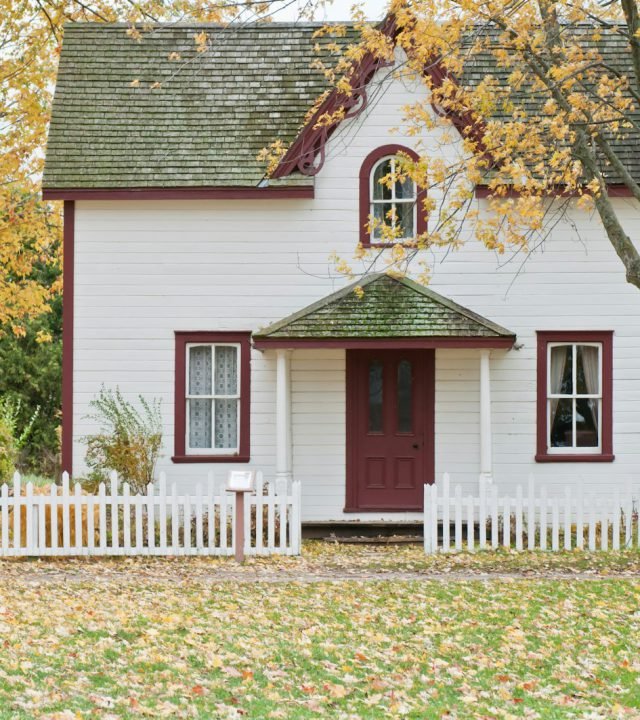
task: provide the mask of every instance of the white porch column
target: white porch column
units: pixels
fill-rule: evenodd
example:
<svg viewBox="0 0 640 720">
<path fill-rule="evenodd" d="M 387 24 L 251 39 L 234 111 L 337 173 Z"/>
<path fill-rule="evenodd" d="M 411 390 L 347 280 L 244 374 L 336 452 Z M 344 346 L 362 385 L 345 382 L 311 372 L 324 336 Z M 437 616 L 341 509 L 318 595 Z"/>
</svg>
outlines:
<svg viewBox="0 0 640 720">
<path fill-rule="evenodd" d="M 276 481 L 289 483 L 292 478 L 292 450 L 291 415 L 290 363 L 291 350 L 278 349 L 276 352 L 277 356 L 276 373 Z"/>
<path fill-rule="evenodd" d="M 490 357 L 490 350 L 482 349 L 480 355 L 480 477 L 490 483 L 493 477 L 492 470 L 492 437 L 491 414 Z"/>
</svg>

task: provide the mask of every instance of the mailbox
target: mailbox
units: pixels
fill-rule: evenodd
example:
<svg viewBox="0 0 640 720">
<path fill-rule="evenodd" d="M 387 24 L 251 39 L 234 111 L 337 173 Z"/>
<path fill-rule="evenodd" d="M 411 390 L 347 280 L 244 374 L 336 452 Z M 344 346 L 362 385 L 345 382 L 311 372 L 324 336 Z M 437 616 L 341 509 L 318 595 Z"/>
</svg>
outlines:
<svg viewBox="0 0 640 720">
<path fill-rule="evenodd" d="M 254 471 L 249 470 L 247 471 L 230 471 L 229 474 L 227 484 L 227 489 L 232 492 L 251 492 L 254 488 L 254 481 L 255 475 Z"/>
</svg>

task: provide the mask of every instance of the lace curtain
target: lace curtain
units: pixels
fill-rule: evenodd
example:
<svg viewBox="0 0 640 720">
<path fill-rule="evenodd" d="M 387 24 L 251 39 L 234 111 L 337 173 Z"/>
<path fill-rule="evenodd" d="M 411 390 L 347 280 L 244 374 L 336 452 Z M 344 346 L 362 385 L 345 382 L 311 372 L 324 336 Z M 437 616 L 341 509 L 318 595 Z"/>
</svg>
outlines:
<svg viewBox="0 0 640 720">
<path fill-rule="evenodd" d="M 236 448 L 238 444 L 238 399 L 216 399 L 215 404 L 215 445 L 216 449 Z M 217 346 L 215 353 L 215 395 L 237 395 L 238 389 L 237 348 L 231 347 Z"/>
<path fill-rule="evenodd" d="M 195 346 L 189 350 L 189 364 L 188 395 L 210 396 L 200 399 L 191 397 L 188 401 L 189 423 L 189 447 L 193 449 L 207 449 L 213 446 L 217 449 L 235 449 L 238 445 L 238 399 L 219 398 L 218 396 L 238 395 L 238 349 L 232 346 Z"/>
</svg>

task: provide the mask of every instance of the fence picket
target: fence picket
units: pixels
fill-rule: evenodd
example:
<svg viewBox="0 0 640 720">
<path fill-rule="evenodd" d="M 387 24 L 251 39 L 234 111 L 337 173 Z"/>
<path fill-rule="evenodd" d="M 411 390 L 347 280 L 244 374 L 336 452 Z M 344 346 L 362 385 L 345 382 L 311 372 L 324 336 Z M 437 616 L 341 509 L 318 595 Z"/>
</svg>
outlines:
<svg viewBox="0 0 640 720">
<path fill-rule="evenodd" d="M 608 541 L 609 527 L 608 529 L 609 521 L 609 502 L 603 502 L 601 506 L 600 534 L 601 548 L 605 552 L 608 548 Z"/>
<path fill-rule="evenodd" d="M 559 501 L 557 497 L 550 498 L 552 513 L 552 550 L 556 552 L 559 550 Z"/>
<path fill-rule="evenodd" d="M 539 545 L 541 550 L 547 550 L 547 532 L 548 510 L 548 502 L 546 488 L 542 486 L 540 493 L 540 541 Z"/>
<path fill-rule="evenodd" d="M 214 485 L 214 478 L 213 473 L 211 470 L 208 474 L 207 487 L 207 517 L 208 539 L 208 548 L 211 552 L 215 546 L 215 508 Z"/>
<path fill-rule="evenodd" d="M 301 550 L 301 482 L 298 480 L 294 480 L 292 484 L 292 531 L 294 538 L 291 549 L 293 554 L 298 555 Z"/>
<path fill-rule="evenodd" d="M 503 497 L 503 547 L 511 547 L 511 522 L 510 501 L 510 497 Z"/>
<path fill-rule="evenodd" d="M 430 485 L 425 483 L 423 487 L 423 508 L 424 518 L 423 541 L 424 552 L 427 554 L 432 554 L 436 549 L 431 547 L 431 524 L 429 520 L 430 516 L 430 506 L 431 496 Z"/>
<path fill-rule="evenodd" d="M 133 496 L 135 511 L 135 546 L 134 550 L 135 554 L 142 554 L 144 543 L 143 531 L 142 512 L 144 497 L 138 494 Z"/>
<path fill-rule="evenodd" d="M 62 514 L 62 546 L 64 553 L 62 554 L 66 554 L 70 547 L 70 523 L 69 500 L 69 474 L 65 471 L 62 476 L 62 494 L 61 498 Z"/>
<path fill-rule="evenodd" d="M 199 554 L 204 549 L 203 530 L 203 509 L 202 486 L 198 483 L 196 487 L 195 506 L 196 531 L 195 534 L 195 546 Z"/>
<path fill-rule="evenodd" d="M 564 549 L 568 551 L 572 549 L 572 540 L 571 535 L 572 519 L 571 515 L 572 505 L 571 491 L 570 487 L 565 487 L 564 517 L 563 515 L 564 523 L 563 537 L 564 545 Z"/>
<path fill-rule="evenodd" d="M 613 514 L 612 519 L 612 548 L 615 552 L 620 550 L 620 529 L 621 507 L 620 493 L 617 489 L 614 490 L 612 503 L 613 507 L 612 510 Z"/>
<path fill-rule="evenodd" d="M 256 554 L 263 554 L 263 507 L 264 509 L 263 501 L 264 483 L 262 473 L 258 472 L 256 476 L 255 505 L 256 520 L 255 543 Z"/>
<path fill-rule="evenodd" d="M 497 549 L 499 546 L 499 513 L 498 490 L 497 486 L 493 485 L 491 489 L 491 544 L 493 549 Z"/>
<path fill-rule="evenodd" d="M 130 490 L 129 482 L 125 482 L 122 487 L 123 499 L 123 543 L 125 554 L 130 554 L 131 548 L 131 513 Z"/>
<path fill-rule="evenodd" d="M 624 505 L 624 524 L 625 522 L 624 530 L 625 534 L 624 539 L 624 549 L 630 549 L 633 544 L 633 539 L 632 535 L 633 529 L 633 499 L 631 486 L 630 482 L 627 481 L 624 496 L 625 496 Z"/>
<path fill-rule="evenodd" d="M 478 513 L 479 531 L 479 546 L 480 550 L 485 549 L 486 545 L 486 479 L 481 475 L 479 483 L 479 509 Z"/>
<path fill-rule="evenodd" d="M 166 482 L 166 476 L 164 472 L 161 472 L 159 478 L 158 512 L 159 524 L 159 549 L 162 554 L 167 554 L 167 507 Z"/>
<path fill-rule="evenodd" d="M 435 482 L 430 485 L 431 501 L 430 505 L 431 515 L 431 538 L 430 542 L 433 549 L 432 552 L 437 552 L 438 544 L 438 490 L 437 485 Z"/>
<path fill-rule="evenodd" d="M 528 501 L 527 524 L 527 542 L 528 550 L 534 550 L 536 542 L 536 520 L 535 522 L 536 512 L 535 483 L 533 474 L 530 474 L 528 478 Z"/>
<path fill-rule="evenodd" d="M 111 547 L 116 551 L 119 547 L 119 518 L 118 495 L 118 476 L 116 471 L 114 471 L 110 474 L 111 486 L 111 494 L 110 498 L 111 502 Z"/>
<path fill-rule="evenodd" d="M 220 511 L 220 545 L 224 552 L 228 549 L 227 535 L 227 507 L 228 497 L 223 487 L 221 487 L 219 491 Z"/>
<path fill-rule="evenodd" d="M 172 553 L 178 555 L 180 546 L 179 543 L 179 509 L 176 482 L 172 483 L 171 496 L 171 522 L 172 540 L 171 545 Z"/>
<path fill-rule="evenodd" d="M 31 556 L 36 554 L 36 545 L 35 541 L 36 529 L 34 521 L 33 485 L 31 482 L 28 482 L 25 489 L 26 490 L 25 503 L 25 543 L 27 550 L 27 555 Z"/>
<path fill-rule="evenodd" d="M 589 518 L 588 541 L 588 546 L 590 551 L 594 551 L 596 548 L 596 515 L 594 503 L 594 499 L 593 494 L 590 495 L 589 510 Z"/>
<path fill-rule="evenodd" d="M 462 550 L 462 490 L 460 485 L 455 486 L 455 502 L 454 511 L 455 533 L 455 549 L 459 551 Z M 425 533 L 426 538 L 427 533 Z"/>
<path fill-rule="evenodd" d="M 38 539 L 37 546 L 37 552 L 41 555 L 47 553 L 46 521 L 46 496 L 42 496 L 38 498 L 37 516 L 38 518 L 38 526 L 37 535 Z"/>
<path fill-rule="evenodd" d="M 581 485 L 578 491 L 576 522 L 576 547 L 581 550 L 584 548 L 584 493 Z"/>
<path fill-rule="evenodd" d="M 521 485 L 518 485 L 516 494 L 515 515 L 515 533 L 516 549 L 520 552 L 523 548 L 523 490 Z"/>
<path fill-rule="evenodd" d="M 7 483 L 3 483 L 1 489 L 1 506 L 2 504 L 1 516 L 2 528 L 1 526 L 2 540 L 2 550 L 6 553 L 9 548 L 9 489 Z"/>
<path fill-rule="evenodd" d="M 75 542 L 74 546 L 76 551 L 80 554 L 83 546 L 83 536 L 82 509 L 81 488 L 80 484 L 76 482 L 74 488 L 74 524 Z"/>
<path fill-rule="evenodd" d="M 475 539 L 474 534 L 475 530 L 474 523 L 474 500 L 473 496 L 469 495 L 466 500 L 467 512 L 467 547 L 470 553 L 474 551 Z M 436 542 L 436 548 L 437 546 L 437 526 L 434 531 Z M 435 491 L 436 486 L 434 483 L 433 487 Z M 436 519 L 437 517 L 437 509 L 436 511 Z"/>
<path fill-rule="evenodd" d="M 443 474 L 442 501 L 443 505 L 442 520 L 443 535 L 442 544 L 444 552 L 448 552 L 450 548 L 450 478 L 448 473 Z"/>
</svg>

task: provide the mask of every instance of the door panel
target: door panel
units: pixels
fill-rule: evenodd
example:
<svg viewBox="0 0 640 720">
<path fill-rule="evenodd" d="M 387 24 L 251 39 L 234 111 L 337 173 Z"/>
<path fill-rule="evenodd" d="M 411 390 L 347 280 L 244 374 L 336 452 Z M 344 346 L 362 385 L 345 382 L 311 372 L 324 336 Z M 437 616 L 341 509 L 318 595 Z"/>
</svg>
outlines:
<svg viewBox="0 0 640 720">
<path fill-rule="evenodd" d="M 347 495 L 346 510 L 421 510 L 423 506 L 423 487 L 425 482 L 433 483 L 434 425 L 434 350 L 353 350 L 347 352 Z"/>
</svg>

